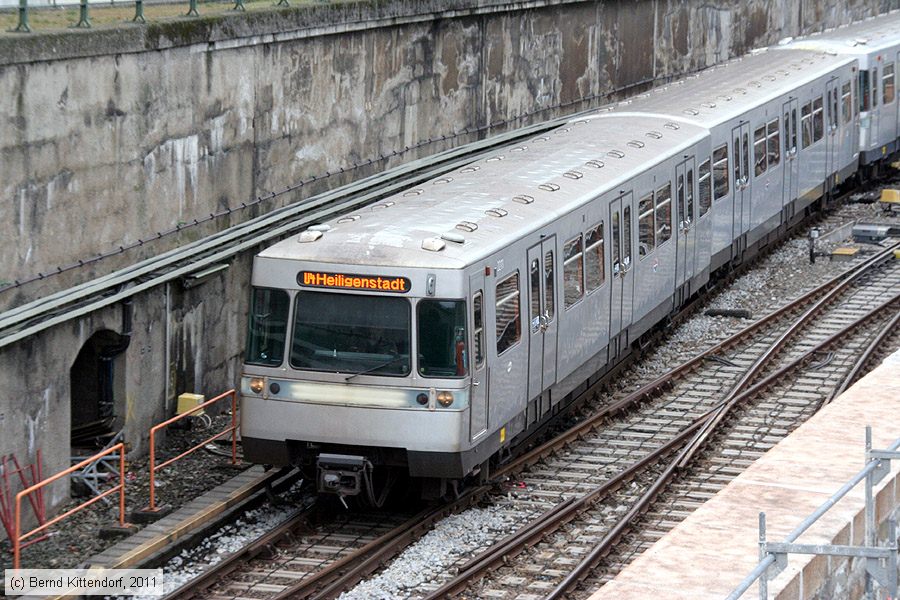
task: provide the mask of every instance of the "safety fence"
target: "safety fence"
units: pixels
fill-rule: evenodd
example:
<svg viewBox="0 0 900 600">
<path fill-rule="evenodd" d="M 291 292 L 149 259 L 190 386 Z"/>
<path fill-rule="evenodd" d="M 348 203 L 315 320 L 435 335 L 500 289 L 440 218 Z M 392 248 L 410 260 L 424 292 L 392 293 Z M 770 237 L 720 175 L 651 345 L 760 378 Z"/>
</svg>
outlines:
<svg viewBox="0 0 900 600">
<path fill-rule="evenodd" d="M 123 528 L 125 524 L 125 443 L 119 443 L 88 458 L 77 464 L 70 467 L 19 492 L 15 499 L 14 526 L 12 539 L 13 551 L 13 569 L 19 569 L 21 550 L 38 539 L 32 540 L 23 544 L 28 538 L 32 537 L 53 525 L 110 495 L 118 493 L 119 497 L 118 516 L 118 523 Z M 32 494 L 42 494 L 45 487 L 74 472 L 82 469 L 102 458 L 115 453 L 119 456 L 119 483 L 68 511 L 52 519 L 25 533 L 21 533 L 22 509 L 22 502 L 25 497 L 31 498 Z"/>
<path fill-rule="evenodd" d="M 897 526 L 895 519 L 888 519 L 888 539 L 885 545 L 877 545 L 876 538 L 878 527 L 876 521 L 875 485 L 891 472 L 891 459 L 900 459 L 900 438 L 885 450 L 872 449 L 871 427 L 867 427 L 865 452 L 866 466 L 836 492 L 791 532 L 783 542 L 771 542 L 766 540 L 766 520 L 764 511 L 759 516 L 759 549 L 760 561 L 757 566 L 728 596 L 726 600 L 738 600 L 758 580 L 759 600 L 766 600 L 768 596 L 767 581 L 773 578 L 786 568 L 789 554 L 801 554 L 846 557 L 865 560 L 865 599 L 873 598 L 873 580 L 886 589 L 889 598 L 898 598 L 898 549 Z M 865 481 L 865 494 L 864 545 L 860 546 L 821 544 L 796 544 L 796 540 L 821 517 L 858 484 Z"/>
<path fill-rule="evenodd" d="M 32 33 L 30 13 L 38 7 L 30 6 L 28 0 L 19 0 L 18 9 L 18 19 L 16 27 L 9 31 L 20 33 Z M 78 20 L 70 27 L 85 29 L 90 29 L 93 25 L 90 11 L 91 7 L 88 0 L 79 0 L 77 4 L 78 10 Z M 145 0 L 130 0 L 121 4 L 134 5 L 134 12 L 129 21 L 135 23 L 146 23 L 147 19 L 145 15 Z M 188 0 L 188 11 L 168 15 L 173 16 L 200 17 L 198 0 Z M 233 0 L 233 5 L 227 10 L 242 12 L 247 10 L 244 0 Z M 289 0 L 272 1 L 271 6 L 278 7 L 289 7 Z M 102 10 L 107 10 L 115 6 L 115 2 L 106 1 L 98 3 Z M 122 20 L 117 10 L 115 20 Z M 165 3 L 167 7 L 175 6 L 173 4 Z M 161 6 L 163 3 L 153 3 Z M 170 9 L 166 13 L 173 13 Z M 41 6 L 38 10 L 45 8 Z"/>
<path fill-rule="evenodd" d="M 237 464 L 237 452 L 236 448 L 238 424 L 237 417 L 237 395 L 236 390 L 232 389 L 174 417 L 155 426 L 150 429 L 149 498 L 149 505 L 143 512 L 157 512 L 155 489 L 155 482 L 156 472 L 190 454 L 211 442 L 231 433 L 231 458 L 232 464 Z M 220 432 L 210 437 L 177 456 L 157 465 L 155 442 L 156 433 L 174 423 L 203 412 L 206 408 L 229 398 L 231 399 L 231 424 Z"/>
</svg>

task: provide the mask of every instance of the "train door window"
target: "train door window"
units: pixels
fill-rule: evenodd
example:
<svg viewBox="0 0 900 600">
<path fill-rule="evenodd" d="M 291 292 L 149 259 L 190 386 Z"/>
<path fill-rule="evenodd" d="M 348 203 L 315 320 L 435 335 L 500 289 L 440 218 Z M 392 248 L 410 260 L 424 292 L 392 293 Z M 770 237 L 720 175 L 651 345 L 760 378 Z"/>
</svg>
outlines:
<svg viewBox="0 0 900 600">
<path fill-rule="evenodd" d="M 583 297 L 584 293 L 583 242 L 583 236 L 580 234 L 564 244 L 564 261 L 563 268 L 564 290 L 564 296 L 565 308 L 567 309 L 576 303 Z"/>
<path fill-rule="evenodd" d="M 655 218 L 656 222 L 656 240 L 658 245 L 662 245 L 665 242 L 670 239 L 672 230 L 671 223 L 672 218 L 671 195 L 671 184 L 668 184 L 658 189 L 656 195 L 656 204 L 655 208 L 656 212 Z"/>
<path fill-rule="evenodd" d="M 790 136 L 791 142 L 791 148 L 795 153 L 798 146 L 798 128 L 797 109 L 792 107 L 791 114 Z"/>
<path fill-rule="evenodd" d="M 530 310 L 530 320 L 532 331 L 536 331 L 540 325 L 539 321 L 540 313 L 540 298 L 542 283 L 542 275 L 540 267 L 540 260 L 536 258 L 531 261 L 530 268 Z"/>
<path fill-rule="evenodd" d="M 505 278 L 496 285 L 496 324 L 497 354 L 501 354 L 519 341 L 521 337 L 519 275 L 518 271 Z"/>
<path fill-rule="evenodd" d="M 865 112 L 870 110 L 870 90 L 869 75 L 868 71 L 860 70 L 858 75 L 859 89 L 859 101 L 858 106 L 860 111 Z"/>
<path fill-rule="evenodd" d="M 702 217 L 709 211 L 712 203 L 712 180 L 710 166 L 710 158 L 700 164 L 698 171 L 699 201 L 699 216 Z"/>
<path fill-rule="evenodd" d="M 812 144 L 812 102 L 803 105 L 801 112 L 802 146 L 804 149 Z"/>
<path fill-rule="evenodd" d="M 676 208 L 680 225 L 682 228 L 686 223 L 686 216 L 684 175 L 678 174 L 676 181 L 676 188 L 677 204 Z"/>
<path fill-rule="evenodd" d="M 754 130 L 754 149 L 755 171 L 755 176 L 757 177 L 765 173 L 767 169 L 767 145 L 766 126 L 764 125 Z"/>
<path fill-rule="evenodd" d="M 632 248 L 632 220 L 631 216 L 632 210 L 630 205 L 624 207 L 623 212 L 623 263 L 626 267 L 631 264 Z"/>
<path fill-rule="evenodd" d="M 822 97 L 821 96 L 814 99 L 813 106 L 813 143 L 820 141 L 824 135 L 824 110 Z"/>
<path fill-rule="evenodd" d="M 889 63 L 884 65 L 882 72 L 883 103 L 888 104 L 894 101 L 895 95 L 895 68 L 894 63 Z"/>
<path fill-rule="evenodd" d="M 735 158 L 733 168 L 734 179 L 736 186 L 740 185 L 742 177 L 741 173 L 740 156 L 740 139 L 739 135 L 735 135 L 734 140 L 733 146 L 734 154 Z"/>
<path fill-rule="evenodd" d="M 605 275 L 604 250 L 604 226 L 602 221 L 599 224 L 589 230 L 586 235 L 585 248 L 586 265 L 585 267 L 587 288 L 589 292 L 598 288 L 604 283 Z"/>
<path fill-rule="evenodd" d="M 639 258 L 646 256 L 655 249 L 655 233 L 656 229 L 655 225 L 653 196 L 652 192 L 639 200 Z"/>
<path fill-rule="evenodd" d="M 715 195 L 715 199 L 718 200 L 727 196 L 729 192 L 728 165 L 728 149 L 727 144 L 724 144 L 713 151 L 713 175 Z"/>
<path fill-rule="evenodd" d="M 615 211 L 612 216 L 612 264 L 614 268 L 613 273 L 614 278 L 618 273 L 618 267 L 621 263 L 620 256 L 620 233 L 619 212 Z"/>
<path fill-rule="evenodd" d="M 473 333 L 475 368 L 480 369 L 484 363 L 484 332 L 483 305 L 483 292 L 480 290 L 473 295 Z"/>
<path fill-rule="evenodd" d="M 749 176 L 750 169 L 749 168 L 749 156 L 750 152 L 749 143 L 749 134 L 745 132 L 742 136 L 742 164 L 743 168 L 742 175 L 744 178 L 744 183 L 746 183 Z"/>
<path fill-rule="evenodd" d="M 878 84 L 877 67 L 870 71 L 871 104 L 871 107 L 874 109 L 878 104 Z"/>
<path fill-rule="evenodd" d="M 768 168 L 774 168 L 780 163 L 780 129 L 777 117 L 767 123 L 767 156 Z"/>
<path fill-rule="evenodd" d="M 692 223 L 694 219 L 694 171 L 691 167 L 687 172 L 687 185 L 686 192 L 687 196 L 686 207 L 687 220 L 688 224 Z"/>
<path fill-rule="evenodd" d="M 254 288 L 251 297 L 245 363 L 268 366 L 277 366 L 282 363 L 284 356 L 289 305 L 289 295 L 283 290 L 260 288 Z"/>
<path fill-rule="evenodd" d="M 859 85 L 860 79 L 857 77 L 853 77 L 851 80 L 853 89 L 852 90 L 852 95 L 856 98 L 857 102 L 852 102 L 852 98 L 851 100 L 854 110 L 854 117 L 858 117 L 861 106 L 862 98 L 861 100 Z"/>
<path fill-rule="evenodd" d="M 548 322 L 552 322 L 555 314 L 554 293 L 554 251 L 550 250 L 545 253 L 544 260 L 545 303 L 545 312 Z"/>
<path fill-rule="evenodd" d="M 829 124 L 832 130 L 838 129 L 839 120 L 838 97 L 838 91 L 836 87 L 830 91 L 830 104 L 829 108 L 830 112 L 829 117 Z"/>
<path fill-rule="evenodd" d="M 842 120 L 844 124 L 849 123 L 852 117 L 852 109 L 851 86 L 850 82 L 845 82 L 842 86 L 841 96 L 842 114 Z"/>
<path fill-rule="evenodd" d="M 419 302 L 417 306 L 418 348 L 418 370 L 421 375 L 427 377 L 462 377 L 468 374 L 468 353 L 466 339 L 465 317 L 466 311 L 465 302 L 461 300 L 438 300 L 426 299 Z"/>
</svg>

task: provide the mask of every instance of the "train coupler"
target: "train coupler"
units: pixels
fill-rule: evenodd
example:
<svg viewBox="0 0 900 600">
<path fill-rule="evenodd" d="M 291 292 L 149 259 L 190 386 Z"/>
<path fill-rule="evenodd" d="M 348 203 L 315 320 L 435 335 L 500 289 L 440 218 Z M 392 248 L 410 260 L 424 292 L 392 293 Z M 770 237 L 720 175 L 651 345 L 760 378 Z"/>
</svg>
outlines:
<svg viewBox="0 0 900 600">
<path fill-rule="evenodd" d="M 356 456 L 333 454 L 320 454 L 317 459 L 317 487 L 319 492 L 336 494 L 341 497 L 358 495 L 363 489 L 363 483 L 366 470 L 371 467 L 371 463 L 362 456 Z"/>
</svg>

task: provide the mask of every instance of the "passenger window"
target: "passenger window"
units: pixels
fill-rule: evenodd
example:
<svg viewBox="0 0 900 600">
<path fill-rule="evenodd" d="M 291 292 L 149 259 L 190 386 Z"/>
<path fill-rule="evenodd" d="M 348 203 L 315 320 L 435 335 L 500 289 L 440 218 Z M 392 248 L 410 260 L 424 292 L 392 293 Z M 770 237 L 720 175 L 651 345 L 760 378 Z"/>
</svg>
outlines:
<svg viewBox="0 0 900 600">
<path fill-rule="evenodd" d="M 600 287 L 603 283 L 605 278 L 604 247 L 604 227 L 602 222 L 589 230 L 586 235 L 586 247 L 585 251 L 586 261 L 586 281 L 588 291 L 592 291 Z"/>
<path fill-rule="evenodd" d="M 813 107 L 813 143 L 820 141 L 824 135 L 824 110 L 822 97 L 819 97 L 814 100 Z"/>
<path fill-rule="evenodd" d="M 631 264 L 632 243 L 632 231 L 631 206 L 626 206 L 623 210 L 623 224 L 624 228 L 623 245 L 623 263 L 626 267 Z"/>
<path fill-rule="evenodd" d="M 712 181 L 710 167 L 710 160 L 708 159 L 699 165 L 698 173 L 699 177 L 698 181 L 699 189 L 699 216 L 702 217 L 709 211 L 712 203 Z"/>
<path fill-rule="evenodd" d="M 863 71 L 861 70 L 858 75 L 859 89 L 859 101 L 858 105 L 860 111 L 865 112 L 870 109 L 870 90 L 869 75 L 867 71 Z"/>
<path fill-rule="evenodd" d="M 566 310 L 580 300 L 584 294 L 584 288 L 583 283 L 584 279 L 583 258 L 583 236 L 580 234 L 564 244 L 564 262 L 563 266 L 564 288 L 564 299 Z"/>
<path fill-rule="evenodd" d="M 652 192 L 639 200 L 639 257 L 643 257 L 649 254 L 655 247 L 655 233 L 656 229 L 654 217 L 654 212 L 653 195 Z"/>
<path fill-rule="evenodd" d="M 802 107 L 801 114 L 802 146 L 805 149 L 812 144 L 812 135 L 813 131 L 812 124 L 812 102 L 806 104 Z"/>
<path fill-rule="evenodd" d="M 515 272 L 498 283 L 496 289 L 496 321 L 497 351 L 498 355 L 517 343 L 521 338 L 520 317 L 520 306 L 519 273 Z"/>
<path fill-rule="evenodd" d="M 755 130 L 754 135 L 755 176 L 757 177 L 765 173 L 767 169 L 767 145 L 766 126 L 761 126 Z"/>
<path fill-rule="evenodd" d="M 694 218 L 694 174 L 693 167 L 687 171 L 687 191 L 686 189 L 687 199 L 686 204 L 687 220 L 689 224 L 693 222 Z"/>
<path fill-rule="evenodd" d="M 544 262 L 545 299 L 545 310 L 548 322 L 552 321 L 555 313 L 554 294 L 554 251 L 551 250 L 545 253 Z"/>
<path fill-rule="evenodd" d="M 889 63 L 884 65 L 882 72 L 883 103 L 886 104 L 893 102 L 895 95 L 895 68 L 894 63 Z"/>
<path fill-rule="evenodd" d="M 530 319 L 532 331 L 536 331 L 539 327 L 540 307 L 540 298 L 542 279 L 542 275 L 540 269 L 540 260 L 536 258 L 531 261 L 530 268 L 530 294 L 531 292 L 530 305 L 531 310 Z"/>
<path fill-rule="evenodd" d="M 478 369 L 482 367 L 484 363 L 484 355 L 483 350 L 484 346 L 483 335 L 483 295 L 481 289 L 473 295 L 473 336 L 474 346 L 475 368 Z"/>
<path fill-rule="evenodd" d="M 777 117 L 767 124 L 767 152 L 768 168 L 772 168 L 778 165 L 780 161 L 780 131 L 778 119 Z"/>
<path fill-rule="evenodd" d="M 672 230 L 671 225 L 672 214 L 671 205 L 671 184 L 668 184 L 658 189 L 656 195 L 655 217 L 657 230 L 656 233 L 657 244 L 661 245 L 670 239 Z"/>
<path fill-rule="evenodd" d="M 842 86 L 841 96 L 842 114 L 842 119 L 844 124 L 849 123 L 852 117 L 852 109 L 851 86 L 850 82 L 845 82 Z"/>
<path fill-rule="evenodd" d="M 715 197 L 716 200 L 722 199 L 728 195 L 729 191 L 729 184 L 728 173 L 729 169 L 728 162 L 728 149 L 726 143 L 713 151 L 713 170 Z"/>
</svg>

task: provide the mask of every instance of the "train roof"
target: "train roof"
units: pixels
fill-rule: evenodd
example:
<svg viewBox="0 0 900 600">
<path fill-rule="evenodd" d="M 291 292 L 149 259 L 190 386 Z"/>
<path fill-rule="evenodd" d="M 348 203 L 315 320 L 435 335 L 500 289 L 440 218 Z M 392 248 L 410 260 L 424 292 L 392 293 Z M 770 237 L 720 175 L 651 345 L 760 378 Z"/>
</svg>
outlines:
<svg viewBox="0 0 900 600">
<path fill-rule="evenodd" d="M 602 110 L 617 112 L 636 112 L 666 115 L 712 128 L 780 96 L 800 85 L 813 81 L 837 67 L 852 62 L 851 57 L 810 50 L 780 51 L 772 49 L 763 49 L 745 56 L 731 60 L 668 85 L 660 87 Z"/>
<path fill-rule="evenodd" d="M 258 256 L 265 258 L 327 263 L 456 269 L 476 263 L 607 191 L 614 191 L 625 181 L 693 145 L 709 134 L 705 128 L 652 115 L 624 118 L 615 115 L 591 116 L 574 120 L 557 129 L 493 153 L 441 177 L 392 196 L 352 214 L 334 220 L 273 245 Z"/>
<path fill-rule="evenodd" d="M 878 51 L 883 48 L 893 46 L 900 42 L 900 11 L 892 11 L 890 13 L 859 22 L 813 34 L 801 39 L 789 41 L 785 46 L 790 48 L 801 49 L 826 50 L 840 54 L 855 55 L 863 55 Z"/>
</svg>

